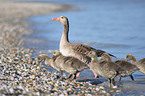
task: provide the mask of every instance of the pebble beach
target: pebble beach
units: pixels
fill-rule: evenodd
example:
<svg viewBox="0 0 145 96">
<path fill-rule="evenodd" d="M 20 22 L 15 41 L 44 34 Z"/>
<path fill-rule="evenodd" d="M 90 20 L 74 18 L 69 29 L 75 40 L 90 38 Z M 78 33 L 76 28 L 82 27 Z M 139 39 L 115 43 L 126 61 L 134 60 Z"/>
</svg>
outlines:
<svg viewBox="0 0 145 96">
<path fill-rule="evenodd" d="M 34 31 L 27 28 L 31 22 L 29 22 L 25 19 L 31 16 L 35 16 L 40 15 L 58 13 L 56 12 L 73 10 L 75 9 L 68 5 L 51 4 L 41 3 L 28 3 L 21 1 L 21 2 L 10 0 L 11 1 L 5 0 L 0 0 L 0 95 L 3 96 L 8 96 L 12 95 L 13 96 L 17 95 L 26 96 L 97 96 L 118 96 L 116 95 L 121 96 L 121 89 L 119 88 L 111 88 L 104 86 L 100 85 L 92 84 L 88 81 L 83 80 L 79 81 L 79 80 L 75 81 L 65 80 L 60 81 L 59 79 L 60 75 L 59 72 L 53 72 L 47 69 L 45 65 L 41 62 L 38 62 L 37 57 L 33 57 L 35 56 L 33 54 L 38 50 L 25 48 L 23 45 L 25 42 L 22 37 L 24 35 L 29 35 Z M 95 82 L 99 82 L 98 78 Z M 66 74 L 64 74 L 65 78 Z"/>
</svg>

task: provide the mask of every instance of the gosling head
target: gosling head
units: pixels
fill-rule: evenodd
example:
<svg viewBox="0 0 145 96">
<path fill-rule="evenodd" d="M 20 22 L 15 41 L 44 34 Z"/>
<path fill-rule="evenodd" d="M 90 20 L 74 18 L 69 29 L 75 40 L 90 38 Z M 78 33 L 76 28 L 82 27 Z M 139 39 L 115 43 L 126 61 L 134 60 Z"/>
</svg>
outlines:
<svg viewBox="0 0 145 96">
<path fill-rule="evenodd" d="M 128 60 L 132 60 L 134 56 L 131 54 L 127 54 L 126 57 L 127 62 Z"/>
<path fill-rule="evenodd" d="M 108 53 L 104 53 L 101 55 L 101 59 L 108 59 L 106 58 L 110 57 Z"/>
<path fill-rule="evenodd" d="M 91 50 L 88 54 L 89 57 L 95 57 L 96 56 L 96 52 L 92 51 Z"/>
<path fill-rule="evenodd" d="M 105 60 L 104 59 L 109 61 L 110 63 L 112 61 L 110 55 L 107 53 L 103 53 L 101 56 L 101 60 Z"/>
<path fill-rule="evenodd" d="M 58 21 L 62 23 L 63 24 L 67 24 L 68 22 L 68 21 L 67 17 L 63 16 L 59 16 L 61 17 L 53 18 L 52 20 Z"/>
<path fill-rule="evenodd" d="M 53 53 L 53 56 L 57 56 L 62 55 L 61 52 L 60 52 L 57 50 L 56 49 Z"/>
<path fill-rule="evenodd" d="M 37 58 L 39 62 L 40 62 L 45 59 L 48 58 L 46 59 L 50 59 L 50 57 L 48 55 L 44 54 L 40 54 Z"/>
</svg>

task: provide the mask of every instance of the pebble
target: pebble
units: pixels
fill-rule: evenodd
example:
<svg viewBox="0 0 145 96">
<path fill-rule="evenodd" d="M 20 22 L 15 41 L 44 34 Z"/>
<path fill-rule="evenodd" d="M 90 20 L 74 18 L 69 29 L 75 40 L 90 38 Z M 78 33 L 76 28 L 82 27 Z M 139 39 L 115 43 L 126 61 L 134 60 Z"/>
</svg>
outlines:
<svg viewBox="0 0 145 96">
<path fill-rule="evenodd" d="M 110 92 L 115 92 L 115 90 L 110 90 Z"/>
<path fill-rule="evenodd" d="M 11 95 L 17 95 L 28 96 L 26 95 L 34 96 L 38 96 L 42 95 L 49 96 L 69 96 L 67 95 L 76 96 L 88 96 L 103 95 L 110 94 L 105 90 L 107 90 L 104 86 L 98 85 L 95 86 L 93 85 L 89 82 L 80 82 L 67 80 L 59 81 L 59 75 L 61 75 L 57 72 L 51 72 L 45 68 L 44 64 L 37 62 L 39 61 L 35 58 L 37 57 L 33 57 L 34 50 L 27 49 L 22 47 L 18 47 L 17 45 L 21 45 L 19 40 L 15 40 L 15 37 L 17 37 L 12 34 L 10 35 L 7 31 L 2 33 L 2 35 L 6 40 L 3 42 L 6 47 L 2 48 L 4 49 L 0 51 L 0 96 Z M 10 43 L 9 36 L 14 37 L 14 38 L 11 38 L 11 41 L 18 41 L 16 42 L 11 42 L 11 45 Z M 7 25 L 7 27 L 3 29 L 10 29 Z M 14 28 L 10 30 L 13 31 L 16 29 Z M 18 33 L 16 32 L 15 32 L 16 34 Z M 63 75 L 66 76 L 66 74 Z"/>
<path fill-rule="evenodd" d="M 106 89 L 102 86 L 100 86 L 100 89 Z"/>
<path fill-rule="evenodd" d="M 111 94 L 107 93 L 106 96 L 111 96 Z"/>
</svg>

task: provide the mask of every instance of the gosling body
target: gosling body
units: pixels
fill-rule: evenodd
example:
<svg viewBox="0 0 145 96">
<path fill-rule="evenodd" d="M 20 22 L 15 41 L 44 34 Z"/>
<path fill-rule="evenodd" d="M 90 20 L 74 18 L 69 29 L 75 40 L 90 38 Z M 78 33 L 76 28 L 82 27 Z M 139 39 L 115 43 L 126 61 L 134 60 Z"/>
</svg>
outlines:
<svg viewBox="0 0 145 96">
<path fill-rule="evenodd" d="M 53 55 L 57 57 L 55 61 L 57 65 L 59 65 L 60 68 L 64 71 L 68 72 L 69 74 L 67 78 L 66 79 L 72 78 L 70 77 L 73 76 L 72 80 L 73 79 L 76 79 L 76 74 L 79 72 L 83 71 L 83 70 L 88 68 L 88 65 L 87 65 L 78 59 L 74 57 L 70 56 L 64 56 L 60 53 L 62 52 L 60 52 L 56 50 L 53 52 Z"/>
</svg>

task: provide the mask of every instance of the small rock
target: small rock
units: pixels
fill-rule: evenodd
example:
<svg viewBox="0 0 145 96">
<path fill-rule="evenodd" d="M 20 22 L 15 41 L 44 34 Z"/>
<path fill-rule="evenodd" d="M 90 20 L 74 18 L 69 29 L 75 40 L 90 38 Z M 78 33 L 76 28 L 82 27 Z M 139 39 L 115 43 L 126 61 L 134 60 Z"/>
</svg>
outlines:
<svg viewBox="0 0 145 96">
<path fill-rule="evenodd" d="M 115 92 L 115 90 L 110 90 L 110 92 Z"/>
</svg>

